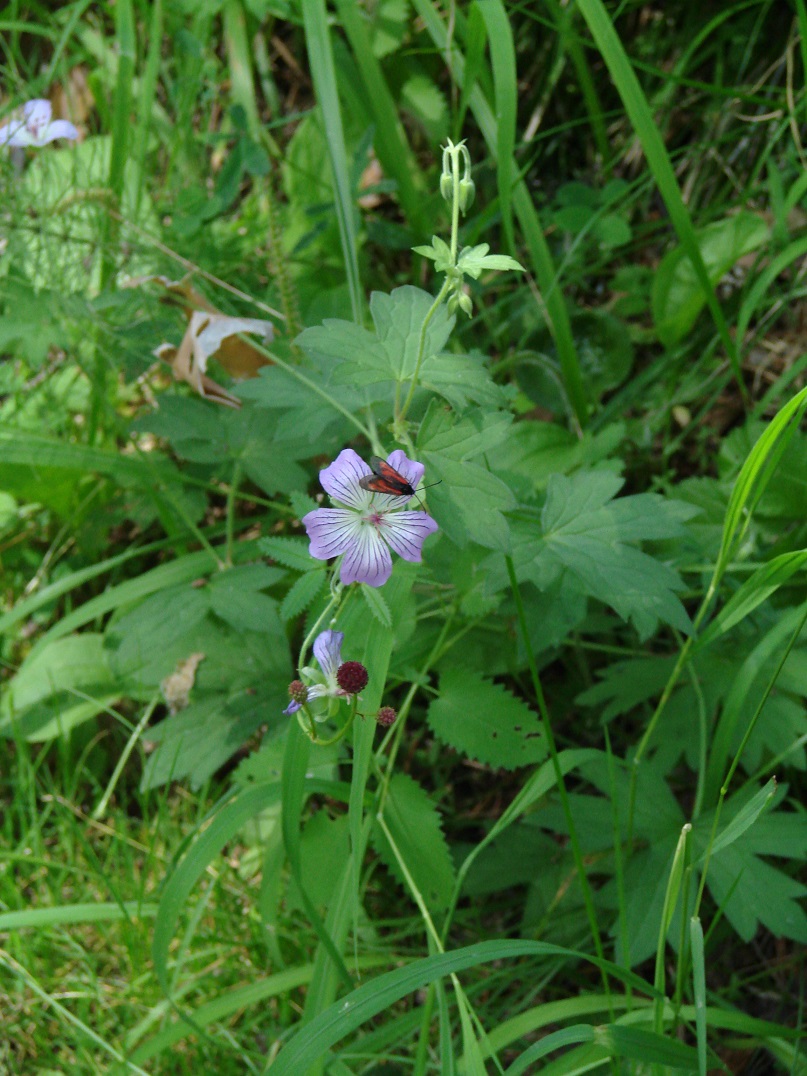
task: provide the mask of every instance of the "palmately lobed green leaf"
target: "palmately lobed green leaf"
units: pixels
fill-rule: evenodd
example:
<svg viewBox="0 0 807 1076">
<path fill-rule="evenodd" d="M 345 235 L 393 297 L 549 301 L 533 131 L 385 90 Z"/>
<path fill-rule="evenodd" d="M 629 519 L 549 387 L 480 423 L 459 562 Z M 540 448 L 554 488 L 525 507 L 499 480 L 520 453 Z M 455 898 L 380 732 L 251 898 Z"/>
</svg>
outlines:
<svg viewBox="0 0 807 1076">
<path fill-rule="evenodd" d="M 670 502 L 650 493 L 614 500 L 624 480 L 605 469 L 570 476 L 554 475 L 549 481 L 539 527 L 524 516 L 510 526 L 513 536 L 513 556 L 518 579 L 531 581 L 543 591 L 562 578 L 585 594 L 611 606 L 624 620 L 631 620 L 643 640 L 654 633 L 660 620 L 684 632 L 691 631 L 691 621 L 676 593 L 684 588 L 681 578 L 671 566 L 633 547 L 640 538 L 657 539 L 681 536 L 683 521 L 696 513 L 692 506 Z M 501 567 L 498 572 L 500 584 L 504 582 Z"/>
</svg>

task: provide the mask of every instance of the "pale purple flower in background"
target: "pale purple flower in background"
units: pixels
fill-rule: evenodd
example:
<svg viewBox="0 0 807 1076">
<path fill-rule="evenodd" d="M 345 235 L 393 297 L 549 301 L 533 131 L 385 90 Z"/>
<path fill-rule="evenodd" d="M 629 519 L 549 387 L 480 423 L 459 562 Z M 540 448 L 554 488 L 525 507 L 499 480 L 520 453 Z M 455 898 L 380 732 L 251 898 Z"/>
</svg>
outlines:
<svg viewBox="0 0 807 1076">
<path fill-rule="evenodd" d="M 293 682 L 294 694 L 298 695 L 298 685 L 304 689 L 306 703 L 322 697 L 349 699 L 367 684 L 367 672 L 359 662 L 342 662 L 341 651 L 345 633 L 329 629 L 320 633 L 314 642 L 312 649 L 321 671 L 307 666 L 300 670 L 301 674 L 311 684 L 304 684 L 300 681 Z M 297 712 L 304 703 L 297 698 L 293 698 L 283 713 L 288 715 Z"/>
<path fill-rule="evenodd" d="M 439 528 L 428 512 L 403 510 L 410 497 L 371 492 L 362 488 L 359 481 L 374 473 L 353 449 L 342 450 L 334 462 L 320 472 L 321 484 L 333 501 L 346 507 L 320 508 L 308 513 L 302 520 L 310 540 L 309 555 L 324 560 L 343 554 L 339 577 L 344 585 L 356 581 L 379 587 L 390 578 L 392 570 L 391 550 L 409 562 L 421 562 L 423 540 Z M 415 489 L 423 477 L 424 465 L 408 459 L 402 450 L 394 450 L 386 460 Z"/>
<path fill-rule="evenodd" d="M 12 119 L 0 128 L 0 145 L 23 147 L 31 146 L 40 147 L 58 138 L 74 140 L 78 139 L 78 131 L 73 124 L 65 120 L 52 120 L 52 107 L 50 101 L 43 99 L 35 99 L 25 103 L 23 107 L 23 118 Z"/>
</svg>

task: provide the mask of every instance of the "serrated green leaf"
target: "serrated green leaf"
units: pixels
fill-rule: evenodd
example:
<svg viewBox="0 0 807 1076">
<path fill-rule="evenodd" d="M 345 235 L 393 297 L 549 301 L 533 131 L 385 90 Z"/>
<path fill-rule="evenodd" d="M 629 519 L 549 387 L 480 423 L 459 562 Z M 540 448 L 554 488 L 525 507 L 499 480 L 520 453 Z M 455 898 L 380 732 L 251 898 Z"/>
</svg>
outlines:
<svg viewBox="0 0 807 1076">
<path fill-rule="evenodd" d="M 514 507 L 515 499 L 509 488 L 497 477 L 475 462 L 460 462 L 438 453 L 428 452 L 420 455 L 429 468 L 430 480 L 442 483 L 429 491 L 429 503 L 435 518 L 443 531 L 457 545 L 464 547 L 470 540 L 493 550 L 507 551 L 509 547 L 509 525 L 502 513 Z"/>
<path fill-rule="evenodd" d="M 440 401 L 433 401 L 429 407 L 419 430 L 417 446 L 419 452 L 441 453 L 457 461 L 469 460 L 487 452 L 504 441 L 508 437 L 513 415 L 502 411 L 491 412 L 476 409 L 458 420 Z"/>
<path fill-rule="evenodd" d="M 432 909 L 446 907 L 454 889 L 454 868 L 442 830 L 439 815 L 431 797 L 418 783 L 406 774 L 398 773 L 392 777 L 384 810 L 384 818 L 397 848 L 408 870 L 426 903 Z M 397 858 L 385 834 L 377 828 L 374 832 L 374 846 L 384 862 L 401 883 L 405 885 L 405 878 Z"/>
<path fill-rule="evenodd" d="M 308 329 L 297 339 L 309 354 L 328 358 L 333 366 L 332 377 L 335 385 L 370 386 L 384 382 L 409 380 L 414 372 L 421 343 L 421 328 L 435 300 L 429 293 L 411 286 L 396 288 L 391 294 L 376 292 L 371 295 L 370 308 L 375 327 L 375 334 L 344 321 L 328 320 L 322 328 Z M 424 353 L 423 368 L 427 368 L 445 345 L 454 323 L 444 304 L 430 318 L 423 341 Z"/>
<path fill-rule="evenodd" d="M 428 721 L 436 737 L 471 758 L 495 767 L 513 769 L 540 761 L 547 753 L 537 714 L 503 687 L 466 670 L 445 670 L 440 679 L 440 696 L 429 706 Z"/>
<path fill-rule="evenodd" d="M 400 91 L 402 105 L 422 124 L 433 143 L 440 143 L 448 132 L 448 108 L 444 97 L 437 85 L 428 75 L 418 72 L 407 79 Z"/>
<path fill-rule="evenodd" d="M 300 491 L 292 491 L 289 497 L 290 504 L 298 519 L 302 519 L 308 512 L 315 510 L 318 506 L 317 502 L 311 497 Z"/>
<path fill-rule="evenodd" d="M 453 354 L 444 352 L 435 357 L 434 362 L 425 370 L 420 380 L 422 387 L 446 398 L 456 411 L 463 412 L 471 403 L 485 405 L 492 408 L 503 407 L 506 402 L 505 392 L 492 380 L 481 355 Z"/>
<path fill-rule="evenodd" d="M 376 334 L 352 322 L 338 319 L 326 319 L 322 325 L 305 329 L 297 339 L 298 345 L 308 354 L 314 352 L 331 360 L 338 359 L 353 371 L 358 365 L 365 380 L 373 374 L 376 381 L 392 380 L 396 372 L 389 353 Z M 352 378 L 344 375 L 344 370 L 339 370 L 337 378 L 337 383 L 351 383 Z M 367 380 L 361 383 L 371 383 Z"/>
<path fill-rule="evenodd" d="M 210 623 L 204 624 L 210 608 L 209 587 L 195 587 L 187 584 L 168 588 L 151 595 L 139 604 L 109 625 L 105 634 L 105 642 L 108 650 L 110 666 L 118 676 L 135 678 L 138 682 L 150 684 L 158 683 L 173 670 L 176 663 L 195 650 L 207 652 L 208 646 L 202 644 L 202 639 L 215 639 L 218 635 Z"/>
<path fill-rule="evenodd" d="M 389 607 L 378 589 L 361 583 L 360 589 L 363 597 L 372 615 L 383 627 L 388 628 L 392 627 L 392 619 Z"/>
<path fill-rule="evenodd" d="M 266 537 L 259 539 L 258 544 L 261 551 L 274 560 L 295 571 L 302 572 L 310 572 L 317 562 L 308 553 L 306 540 L 302 539 L 282 537 Z"/>
<path fill-rule="evenodd" d="M 753 854 L 743 841 L 738 841 L 711 858 L 707 880 L 708 887 L 718 906 L 722 906 L 726 916 L 743 940 L 750 941 L 761 922 L 775 935 L 790 938 L 803 944 L 807 943 L 807 916 L 799 903 L 807 893 L 807 887 Z"/>
<path fill-rule="evenodd" d="M 507 255 L 489 255 L 489 244 L 482 244 L 471 248 L 465 248 L 459 255 L 457 267 L 465 275 L 470 276 L 474 279 L 478 279 L 484 269 L 524 271 L 524 267 L 513 258 Z"/>
<path fill-rule="evenodd" d="M 518 579 L 530 580 L 543 591 L 562 578 L 568 585 L 573 582 L 584 594 L 612 607 L 624 619 L 633 621 L 641 638 L 647 638 L 655 631 L 660 620 L 688 633 L 692 629 L 688 615 L 676 594 L 684 585 L 675 569 L 632 546 L 638 540 L 681 536 L 683 521 L 694 513 L 691 506 L 679 505 L 647 494 L 613 500 L 623 480 L 609 472 L 597 471 L 569 476 L 555 475 L 550 479 L 540 527 L 523 520 L 513 527 L 513 555 Z"/>
<path fill-rule="evenodd" d="M 276 637 L 284 633 L 278 616 L 277 601 L 257 590 L 250 590 L 239 586 L 236 581 L 226 584 L 220 583 L 216 586 L 210 588 L 211 611 L 238 630 L 248 630 L 261 632 Z"/>
<path fill-rule="evenodd" d="M 284 598 L 280 608 L 281 619 L 286 622 L 294 618 L 307 608 L 321 592 L 326 577 L 324 571 L 320 569 L 306 572 L 297 579 Z"/>
</svg>

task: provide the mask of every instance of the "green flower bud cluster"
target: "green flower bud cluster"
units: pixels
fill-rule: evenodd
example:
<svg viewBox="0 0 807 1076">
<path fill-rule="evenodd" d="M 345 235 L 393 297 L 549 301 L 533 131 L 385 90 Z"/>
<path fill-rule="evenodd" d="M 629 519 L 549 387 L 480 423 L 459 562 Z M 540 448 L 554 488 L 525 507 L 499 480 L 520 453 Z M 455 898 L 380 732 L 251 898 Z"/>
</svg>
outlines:
<svg viewBox="0 0 807 1076">
<path fill-rule="evenodd" d="M 460 210 L 464 215 L 472 205 L 475 195 L 475 185 L 471 176 L 471 161 L 469 152 L 464 141 L 455 144 L 448 138 L 447 146 L 443 148 L 442 169 L 440 180 L 440 192 L 443 199 L 452 204 L 456 198 Z"/>
</svg>

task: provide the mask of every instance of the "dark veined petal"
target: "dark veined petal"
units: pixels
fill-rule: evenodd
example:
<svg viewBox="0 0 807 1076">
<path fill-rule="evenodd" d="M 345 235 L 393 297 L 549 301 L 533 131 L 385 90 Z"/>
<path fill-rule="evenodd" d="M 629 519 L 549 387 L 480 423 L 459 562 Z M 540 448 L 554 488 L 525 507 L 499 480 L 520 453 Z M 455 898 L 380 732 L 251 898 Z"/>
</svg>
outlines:
<svg viewBox="0 0 807 1076">
<path fill-rule="evenodd" d="M 345 633 L 328 629 L 317 636 L 312 648 L 315 656 L 327 680 L 335 682 L 337 671 L 342 662 L 341 657 L 341 649 Z M 308 697 L 312 697 L 311 690 Z"/>
<path fill-rule="evenodd" d="M 428 513 L 419 511 L 402 511 L 384 515 L 382 527 L 382 535 L 395 553 L 405 560 L 413 562 L 420 562 L 422 558 L 422 545 L 426 537 L 438 530 L 438 524 Z"/>
<path fill-rule="evenodd" d="M 359 479 L 372 474 L 370 467 L 358 455 L 354 450 L 348 448 L 343 450 L 336 459 L 326 468 L 320 471 L 320 482 L 324 489 L 334 500 L 360 511 L 365 509 L 371 504 L 373 495 L 359 486 Z"/>
<path fill-rule="evenodd" d="M 360 515 L 349 509 L 337 509 L 321 508 L 308 513 L 302 520 L 310 540 L 309 554 L 318 559 L 327 560 L 344 552 L 354 540 L 362 526 Z"/>
<path fill-rule="evenodd" d="M 356 581 L 377 587 L 381 586 L 389 579 L 392 569 L 392 561 L 389 550 L 373 526 L 365 525 L 359 528 L 345 552 L 340 571 L 341 582 L 346 584 Z"/>
</svg>

